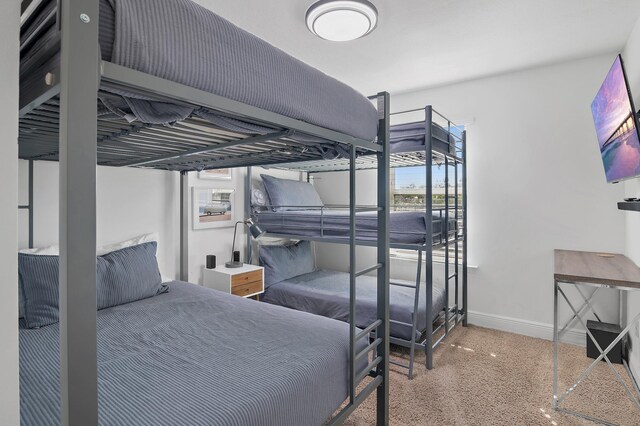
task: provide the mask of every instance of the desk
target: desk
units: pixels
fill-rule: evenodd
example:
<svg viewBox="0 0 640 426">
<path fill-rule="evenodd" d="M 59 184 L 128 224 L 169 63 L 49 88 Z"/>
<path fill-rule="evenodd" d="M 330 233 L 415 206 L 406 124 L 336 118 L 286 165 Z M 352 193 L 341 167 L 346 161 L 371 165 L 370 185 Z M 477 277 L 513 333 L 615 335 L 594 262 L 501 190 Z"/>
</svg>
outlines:
<svg viewBox="0 0 640 426">
<path fill-rule="evenodd" d="M 618 290 L 621 295 L 623 291 L 640 291 L 640 268 L 624 255 L 616 254 L 560 250 L 554 250 L 554 357 L 553 406 L 555 410 L 560 411 L 603 424 L 612 424 L 607 421 L 561 408 L 561 403 L 581 382 L 585 380 L 595 367 L 604 359 L 614 374 L 617 380 L 621 382 L 629 397 L 640 412 L 640 402 L 636 388 L 631 390 L 611 363 L 607 355 L 614 346 L 628 334 L 634 324 L 640 320 L 640 314 L 636 315 L 609 346 L 603 350 L 598 344 L 586 325 L 586 321 L 581 317 L 590 310 L 600 320 L 591 303 L 596 294 L 603 288 L 610 288 Z M 576 382 L 560 396 L 558 390 L 558 347 L 559 339 L 576 319 L 582 326 L 601 354 L 580 376 Z M 560 330 L 558 324 L 558 306 L 559 294 L 565 300 L 574 315 Z M 581 306 L 577 308 L 570 300 L 564 290 L 563 286 L 574 286 L 581 297 Z M 593 292 L 588 296 L 582 291 L 581 286 L 594 288 Z M 628 366 L 625 362 L 628 374 L 630 374 Z"/>
</svg>

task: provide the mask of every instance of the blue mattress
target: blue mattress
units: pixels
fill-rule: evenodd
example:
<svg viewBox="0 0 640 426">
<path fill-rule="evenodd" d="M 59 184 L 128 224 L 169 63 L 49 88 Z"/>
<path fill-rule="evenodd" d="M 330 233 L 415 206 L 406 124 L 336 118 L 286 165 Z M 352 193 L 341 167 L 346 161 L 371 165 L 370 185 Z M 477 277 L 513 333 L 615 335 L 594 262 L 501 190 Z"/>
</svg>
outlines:
<svg viewBox="0 0 640 426">
<path fill-rule="evenodd" d="M 377 136 L 378 119 L 376 109 L 367 98 L 347 85 L 308 65 L 190 0 L 99 0 L 99 45 L 103 60 L 195 88 L 288 117 L 303 121 L 372 142 Z M 134 119 L 151 124 L 170 124 L 196 115 L 223 129 L 251 135 L 273 132 L 273 128 L 264 126 L 257 122 L 234 119 L 214 111 L 158 99 L 122 88 L 109 88 L 99 92 L 98 116 L 102 119 Z M 33 23 L 23 28 L 21 41 L 26 45 L 20 63 L 23 69 L 35 68 L 60 52 L 51 46 L 59 46 L 60 34 L 54 20 L 46 20 L 56 8 L 56 0 L 48 0 Z M 340 152 L 318 138 L 296 132 L 291 138 L 330 158 L 335 158 Z M 44 21 L 49 24 L 41 29 L 38 24 Z M 322 151 L 317 146 L 319 142 L 324 142 Z"/>
<path fill-rule="evenodd" d="M 332 415 L 348 394 L 348 324 L 246 299 L 185 283 L 171 282 L 169 293 L 104 310 L 98 311 L 98 356 L 99 420 L 102 425 L 319 425 Z M 58 324 L 41 328 L 20 330 L 20 393 L 22 425 L 59 425 L 59 385 Z"/>
<path fill-rule="evenodd" d="M 127 67 L 190 86 L 253 106 L 370 141 L 376 139 L 378 122 L 377 111 L 368 99 L 350 87 L 289 55 L 263 40 L 247 32 L 207 9 L 189 0 L 101 0 L 100 19 L 100 40 L 103 59 Z M 112 112 L 130 112 L 143 122 L 163 123 L 177 117 L 184 118 L 194 112 L 193 108 L 140 99 L 121 91 L 125 101 L 105 100 L 105 105 L 110 105 Z M 226 129 L 251 133 L 259 133 L 269 131 L 258 125 L 245 123 L 201 110 L 194 113 Z"/>
<path fill-rule="evenodd" d="M 347 322 L 349 318 L 349 273 L 324 270 L 318 270 L 311 273 L 305 274 L 270 285 L 266 290 L 262 301 Z M 364 328 L 377 319 L 377 277 L 365 276 L 357 277 L 356 326 Z M 414 307 L 415 290 L 391 285 L 390 290 L 390 319 L 411 324 Z M 427 328 L 426 313 L 426 298 L 425 285 L 421 285 L 419 297 L 417 329 L 416 338 Z M 445 294 L 443 289 L 439 287 L 433 287 L 433 317 L 430 322 L 436 319 L 438 313 L 445 308 Z M 392 323 L 390 329 L 391 336 L 407 340 L 411 340 L 411 327 L 399 324 Z"/>
<path fill-rule="evenodd" d="M 391 153 L 398 153 L 419 151 L 425 149 L 425 138 L 426 130 L 424 121 L 416 122 L 390 126 L 390 143 Z M 449 142 L 450 137 L 446 129 L 435 123 L 432 123 L 432 149 L 446 153 L 454 153 L 453 149 Z"/>
<path fill-rule="evenodd" d="M 265 211 L 255 213 L 255 221 L 268 233 L 314 238 L 322 237 L 349 238 L 350 218 L 349 209 L 327 209 L 321 212 L 320 209 L 306 209 L 275 212 Z M 425 213 L 417 211 L 392 212 L 390 216 L 390 224 L 389 228 L 390 240 L 392 244 L 423 244 L 426 240 L 426 232 Z M 356 230 L 357 238 L 364 241 L 376 241 L 378 237 L 377 232 L 377 212 L 364 212 L 356 214 Z M 433 221 L 434 243 L 439 242 L 443 221 L 438 214 L 433 214 Z M 455 232 L 456 226 L 456 220 L 449 219 L 449 232 Z"/>
</svg>

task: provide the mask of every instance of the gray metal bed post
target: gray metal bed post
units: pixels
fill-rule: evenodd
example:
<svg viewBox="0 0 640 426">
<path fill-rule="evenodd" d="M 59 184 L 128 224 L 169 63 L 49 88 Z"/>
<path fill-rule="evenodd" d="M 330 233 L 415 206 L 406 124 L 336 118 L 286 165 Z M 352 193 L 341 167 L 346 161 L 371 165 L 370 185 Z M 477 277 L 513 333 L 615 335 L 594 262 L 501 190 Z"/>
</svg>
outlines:
<svg viewBox="0 0 640 426">
<path fill-rule="evenodd" d="M 349 396 L 351 405 L 355 402 L 356 386 L 356 285 L 356 186 L 356 147 L 351 144 L 350 149 L 349 180 L 349 212 L 350 216 L 349 245 L 349 320 L 350 342 L 350 352 L 349 357 L 350 361 L 349 380 L 350 385 Z"/>
<path fill-rule="evenodd" d="M 248 166 L 246 169 L 245 186 L 244 190 L 245 192 L 244 200 L 245 206 L 245 218 L 251 218 L 252 216 L 251 204 L 252 180 L 252 167 Z M 252 263 L 252 238 L 250 233 L 246 233 L 245 261 L 247 263 Z"/>
<path fill-rule="evenodd" d="M 449 306 L 449 295 L 450 297 L 449 284 L 450 279 L 449 272 L 450 268 L 449 261 L 449 235 L 448 231 L 449 219 L 449 192 L 448 188 L 449 182 L 449 163 L 448 156 L 444 155 L 445 175 L 445 201 L 444 220 L 441 213 L 440 217 L 441 223 L 440 231 L 441 235 L 444 235 L 444 241 L 445 261 L 444 265 L 445 293 L 445 324 L 444 322 L 445 330 L 445 335 L 448 336 L 450 330 L 449 323 L 449 314 L 450 310 Z"/>
<path fill-rule="evenodd" d="M 378 232 L 377 261 L 381 266 L 377 273 L 377 317 L 383 321 L 376 331 L 376 337 L 382 337 L 383 341 L 378 348 L 378 356 L 382 356 L 382 362 L 377 365 L 377 374 L 384 378 L 377 391 L 377 425 L 387 425 L 389 421 L 389 353 L 390 349 L 389 338 L 390 334 L 389 325 L 389 281 L 390 277 L 389 264 L 389 253 L 390 239 L 388 230 L 390 218 L 389 182 L 390 168 L 390 97 L 388 92 L 378 93 L 378 104 L 379 120 L 378 141 L 384 149 L 377 153 L 378 161 L 377 177 L 378 193 L 377 202 L 379 210 L 378 215 Z"/>
<path fill-rule="evenodd" d="M 456 159 L 454 159 L 455 168 L 454 171 L 454 186 L 455 184 L 454 203 L 455 232 L 454 249 L 454 260 L 455 258 L 454 269 L 455 278 L 454 311 L 455 319 L 454 324 L 458 325 L 459 319 L 459 278 L 460 272 L 459 264 L 460 256 L 459 243 L 460 243 L 457 230 L 458 229 L 459 209 L 459 187 L 458 182 L 460 162 Z M 458 157 L 457 153 L 455 153 L 455 157 Z"/>
<path fill-rule="evenodd" d="M 188 241 L 189 219 L 188 210 L 189 212 L 188 172 L 184 171 L 181 171 L 180 174 L 180 280 L 185 282 L 189 280 L 189 248 Z"/>
<path fill-rule="evenodd" d="M 463 256 L 462 279 L 462 302 L 463 306 L 462 310 L 463 318 L 463 326 L 467 327 L 468 321 L 467 289 L 468 281 L 467 275 L 468 263 L 468 230 L 467 226 L 468 216 L 467 189 L 467 145 L 466 130 L 464 130 L 462 136 L 463 143 L 462 148 L 463 158 L 462 169 L 462 189 L 463 229 Z"/>
<path fill-rule="evenodd" d="M 29 160 L 28 163 L 28 222 L 28 233 L 29 231 L 28 244 L 29 248 L 34 248 L 34 184 L 33 180 L 34 174 L 34 160 Z"/>
<path fill-rule="evenodd" d="M 60 206 L 59 225 L 60 259 L 59 299 L 61 424 L 89 426 L 98 424 L 96 305 L 96 193 L 97 135 L 96 103 L 99 80 L 98 16 L 99 0 L 62 0 L 60 7 L 61 36 L 59 154 L 60 172 Z"/>
<path fill-rule="evenodd" d="M 426 368 L 430 370 L 433 368 L 433 327 L 432 323 L 433 315 L 433 230 L 433 219 L 432 180 L 432 168 L 433 164 L 432 143 L 432 127 L 433 111 L 431 106 L 426 106 L 425 111 L 425 164 L 426 168 L 425 173 L 425 179 L 426 191 L 425 195 L 426 227 L 426 232 L 427 240 L 425 246 L 425 290 L 427 327 L 425 344 L 426 364 Z"/>
<path fill-rule="evenodd" d="M 33 179 L 34 165 L 34 161 L 29 159 L 28 164 L 28 204 L 24 205 L 18 205 L 18 210 L 27 210 L 28 216 L 28 247 L 33 249 L 34 245 L 33 241 L 34 207 L 34 202 L 33 204 L 34 196 Z"/>
</svg>

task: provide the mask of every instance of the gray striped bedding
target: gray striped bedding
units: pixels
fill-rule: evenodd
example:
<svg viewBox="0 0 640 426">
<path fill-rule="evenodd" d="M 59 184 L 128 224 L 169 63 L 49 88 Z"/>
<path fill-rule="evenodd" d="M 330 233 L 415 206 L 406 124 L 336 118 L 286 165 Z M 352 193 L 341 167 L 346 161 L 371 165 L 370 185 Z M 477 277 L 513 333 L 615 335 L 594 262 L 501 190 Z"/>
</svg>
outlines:
<svg viewBox="0 0 640 426">
<path fill-rule="evenodd" d="M 270 211 L 255 212 L 255 220 L 267 233 L 310 237 L 332 237 L 345 239 L 349 238 L 350 222 L 349 209 L 305 209 L 274 212 Z M 400 211 L 391 213 L 389 226 L 390 240 L 392 244 L 423 244 L 426 240 L 426 224 L 424 211 Z M 356 214 L 356 228 L 357 238 L 366 241 L 377 241 L 378 235 L 377 212 L 361 212 Z M 438 212 L 433 212 L 433 243 L 439 243 L 444 220 Z M 456 228 L 456 221 L 450 218 L 448 232 L 452 233 Z"/>
<path fill-rule="evenodd" d="M 103 59 L 140 71 L 193 87 L 250 105 L 367 140 L 374 140 L 377 134 L 377 113 L 371 102 L 355 90 L 296 59 L 261 39 L 239 28 L 211 11 L 188 0 L 100 0 L 100 45 Z M 131 113 L 142 121 L 150 123 L 166 123 L 187 117 L 194 112 L 192 108 L 159 102 L 152 102 L 125 91 L 117 93 L 125 98 L 104 97 L 103 101 L 112 111 L 124 116 Z M 230 130 L 253 133 L 264 131 L 262 127 L 229 119 L 203 111 L 195 111 L 199 115 Z"/>
<path fill-rule="evenodd" d="M 271 285 L 266 289 L 263 299 L 266 302 L 348 322 L 349 314 L 349 273 L 327 270 L 316 270 L 316 271 L 280 281 Z M 377 278 L 372 276 L 362 276 L 357 278 L 356 325 L 363 328 L 377 319 Z M 408 288 L 390 285 L 390 320 L 411 323 L 414 306 L 415 290 Z M 425 286 L 421 285 L 419 299 L 416 337 L 427 328 L 426 313 L 426 297 Z M 434 286 L 432 304 L 434 321 L 445 306 L 445 293 L 442 287 Z M 407 340 L 411 339 L 411 326 L 391 322 L 390 329 L 391 336 Z M 411 285 L 415 282 L 403 282 Z"/>
<path fill-rule="evenodd" d="M 348 380 L 348 325 L 341 322 L 226 294 L 187 283 L 172 282 L 170 293 L 98 311 L 99 422 L 104 425 L 133 425 L 140 426 L 179 425 L 319 425 L 329 418 L 347 396 Z M 20 397 L 21 425 L 59 425 L 58 324 L 39 329 L 20 329 Z"/>
</svg>

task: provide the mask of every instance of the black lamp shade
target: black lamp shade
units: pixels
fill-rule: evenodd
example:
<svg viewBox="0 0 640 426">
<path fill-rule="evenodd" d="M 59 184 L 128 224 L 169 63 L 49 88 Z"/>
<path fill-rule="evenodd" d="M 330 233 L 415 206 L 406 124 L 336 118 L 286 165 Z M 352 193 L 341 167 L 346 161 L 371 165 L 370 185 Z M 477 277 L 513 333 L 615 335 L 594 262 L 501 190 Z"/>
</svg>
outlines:
<svg viewBox="0 0 640 426">
<path fill-rule="evenodd" d="M 256 239 L 263 235 L 265 231 L 256 224 L 253 224 L 249 226 L 249 230 L 253 238 Z"/>
</svg>

